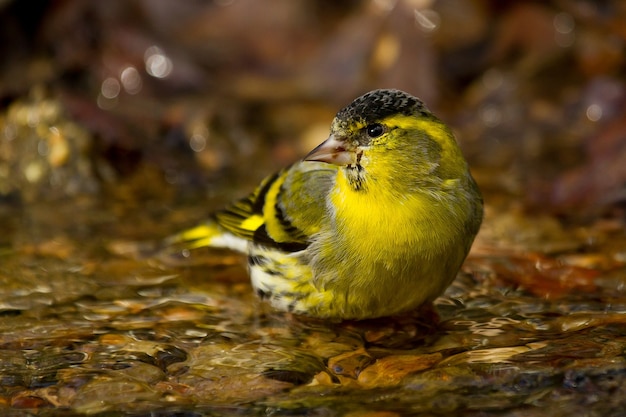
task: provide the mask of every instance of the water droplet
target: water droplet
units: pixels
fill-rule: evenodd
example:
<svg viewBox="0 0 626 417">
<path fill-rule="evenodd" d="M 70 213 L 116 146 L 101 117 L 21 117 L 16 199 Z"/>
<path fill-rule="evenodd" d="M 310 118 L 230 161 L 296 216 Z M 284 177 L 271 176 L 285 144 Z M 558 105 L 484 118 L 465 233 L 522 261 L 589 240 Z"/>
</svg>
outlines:
<svg viewBox="0 0 626 417">
<path fill-rule="evenodd" d="M 101 89 L 101 94 L 104 98 L 108 99 L 112 99 L 116 98 L 119 94 L 121 90 L 120 84 L 118 80 L 112 77 L 109 77 L 102 82 Z"/>
<path fill-rule="evenodd" d="M 37 148 L 38 154 L 41 156 L 47 156 L 49 152 L 49 147 L 46 141 L 42 140 L 41 139 L 38 143 Z"/>
<path fill-rule="evenodd" d="M 603 110 L 601 106 L 597 104 L 593 104 L 589 105 L 586 110 L 586 115 L 589 120 L 595 122 L 601 119 L 603 114 Z"/>
<path fill-rule="evenodd" d="M 563 12 L 556 14 L 553 20 L 553 24 L 557 32 L 565 34 L 573 32 L 575 27 L 575 22 L 573 18 L 570 14 Z"/>
<path fill-rule="evenodd" d="M 124 88 L 127 93 L 132 94 L 136 94 L 140 92 L 142 88 L 142 81 L 141 76 L 137 69 L 133 66 L 129 66 L 122 70 L 120 75 L 120 79 Z"/>
<path fill-rule="evenodd" d="M 420 10 L 415 8 L 414 15 L 416 22 L 422 31 L 426 33 L 430 33 L 436 30 L 440 25 L 440 17 L 438 13 L 433 10 L 429 9 Z"/>
<path fill-rule="evenodd" d="M 575 22 L 572 16 L 567 13 L 563 12 L 555 15 L 553 22 L 554 27 L 556 31 L 554 39 L 556 44 L 561 47 L 569 47 L 573 45 L 575 40 Z"/>
<path fill-rule="evenodd" d="M 206 136 L 198 133 L 194 133 L 191 137 L 189 141 L 189 145 L 194 152 L 200 152 L 205 149 L 207 140 Z"/>
<path fill-rule="evenodd" d="M 165 78 L 170 75 L 173 68 L 173 64 L 169 57 L 157 46 L 151 46 L 145 51 L 144 58 L 147 72 L 152 76 L 156 78 Z"/>
</svg>

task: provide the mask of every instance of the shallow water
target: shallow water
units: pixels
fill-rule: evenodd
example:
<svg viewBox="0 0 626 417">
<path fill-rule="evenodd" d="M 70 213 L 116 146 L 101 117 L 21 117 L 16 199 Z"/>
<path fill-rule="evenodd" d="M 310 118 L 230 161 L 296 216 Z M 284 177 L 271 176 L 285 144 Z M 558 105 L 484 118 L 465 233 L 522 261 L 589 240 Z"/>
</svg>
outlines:
<svg viewBox="0 0 626 417">
<path fill-rule="evenodd" d="M 571 249 L 554 253 L 502 250 L 495 247 L 517 247 L 498 232 L 498 223 L 517 224 L 492 214 L 456 282 L 435 304 L 439 319 L 427 310 L 405 317 L 358 322 L 330 323 L 273 312 L 254 298 L 241 257 L 225 252 L 192 253 L 191 260 L 181 257 L 174 266 L 155 259 L 134 260 L 111 253 L 120 236 L 138 238 L 166 233 L 168 216 L 149 220 L 150 211 L 134 213 L 149 227 L 143 231 L 134 215 L 117 216 L 106 204 L 85 200 L 60 203 L 7 212 L 5 223 L 19 219 L 6 241 L 0 266 L 0 362 L 1 388 L 0 406 L 7 412 L 30 411 L 43 415 L 78 413 L 177 415 L 442 415 L 487 416 L 582 415 L 617 415 L 626 404 L 626 295 L 624 266 L 626 238 L 620 224 L 604 224 L 588 229 L 562 230 L 553 236 L 527 237 L 516 245 L 531 248 L 570 237 Z M 519 219 L 522 226 L 533 219 Z"/>
</svg>

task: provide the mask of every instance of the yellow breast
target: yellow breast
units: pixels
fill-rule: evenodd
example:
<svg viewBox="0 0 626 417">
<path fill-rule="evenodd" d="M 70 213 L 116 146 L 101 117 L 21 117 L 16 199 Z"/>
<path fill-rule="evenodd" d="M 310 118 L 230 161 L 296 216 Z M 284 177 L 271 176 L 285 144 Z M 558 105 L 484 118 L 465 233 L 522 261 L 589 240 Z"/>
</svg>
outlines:
<svg viewBox="0 0 626 417">
<path fill-rule="evenodd" d="M 421 250 L 416 245 L 421 241 L 432 241 L 435 236 L 434 232 L 436 227 L 437 216 L 432 216 L 433 201 L 426 201 L 424 196 L 420 194 L 404 195 L 386 187 L 377 187 L 377 192 L 365 191 L 355 191 L 349 184 L 344 174 L 339 173 L 335 187 L 331 195 L 331 200 L 335 210 L 336 227 L 339 235 L 344 237 L 344 242 L 352 253 L 360 253 L 369 255 L 372 259 L 395 258 Z"/>
</svg>

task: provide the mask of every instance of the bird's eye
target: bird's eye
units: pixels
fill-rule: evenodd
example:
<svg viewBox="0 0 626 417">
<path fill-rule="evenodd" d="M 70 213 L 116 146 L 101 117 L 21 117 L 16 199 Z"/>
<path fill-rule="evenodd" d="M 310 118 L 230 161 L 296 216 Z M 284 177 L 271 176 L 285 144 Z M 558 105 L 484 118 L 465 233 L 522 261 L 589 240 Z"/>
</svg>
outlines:
<svg viewBox="0 0 626 417">
<path fill-rule="evenodd" d="M 376 123 L 375 124 L 371 124 L 366 127 L 366 131 L 367 135 L 371 138 L 375 138 L 380 136 L 384 133 L 384 129 L 383 125 Z"/>
</svg>

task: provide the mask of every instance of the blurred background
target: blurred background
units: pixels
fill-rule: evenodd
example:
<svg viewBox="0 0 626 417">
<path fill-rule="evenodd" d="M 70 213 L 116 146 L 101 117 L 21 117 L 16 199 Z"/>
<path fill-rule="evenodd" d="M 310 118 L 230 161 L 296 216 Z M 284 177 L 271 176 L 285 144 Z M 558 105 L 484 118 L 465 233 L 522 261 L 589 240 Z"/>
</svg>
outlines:
<svg viewBox="0 0 626 417">
<path fill-rule="evenodd" d="M 13 416 L 20 409 L 41 415 L 120 415 L 200 415 L 197 406 L 209 407 L 209 415 L 310 415 L 383 416 L 417 415 L 520 416 L 624 415 L 626 395 L 626 0 L 354 0 L 332 1 L 294 0 L 0 0 L 0 409 Z M 457 280 L 435 304 L 441 321 L 384 320 L 359 326 L 299 321 L 292 316 L 267 313 L 253 296 L 243 258 L 226 252 L 175 253 L 169 258 L 145 259 L 143 246 L 206 218 L 208 213 L 251 191 L 263 177 L 295 161 L 325 139 L 334 113 L 364 92 L 377 88 L 400 88 L 419 97 L 454 130 L 486 199 L 486 219 Z"/>
<path fill-rule="evenodd" d="M 225 201 L 246 191 L 265 175 L 295 160 L 326 138 L 333 114 L 357 96 L 374 88 L 400 88 L 420 97 L 438 116 L 452 126 L 490 205 L 505 200 L 525 210 L 547 212 L 580 222 L 601 216 L 623 215 L 626 185 L 626 2 L 615 0 L 504 1 L 500 0 L 354 0 L 338 2 L 303 0 L 223 0 L 201 1 L 133 0 L 98 2 L 76 0 L 30 1 L 0 1 L 0 104 L 0 202 L 7 206 L 87 196 L 128 203 L 134 208 L 149 209 L 150 202 L 177 204 L 191 199 Z"/>
</svg>

